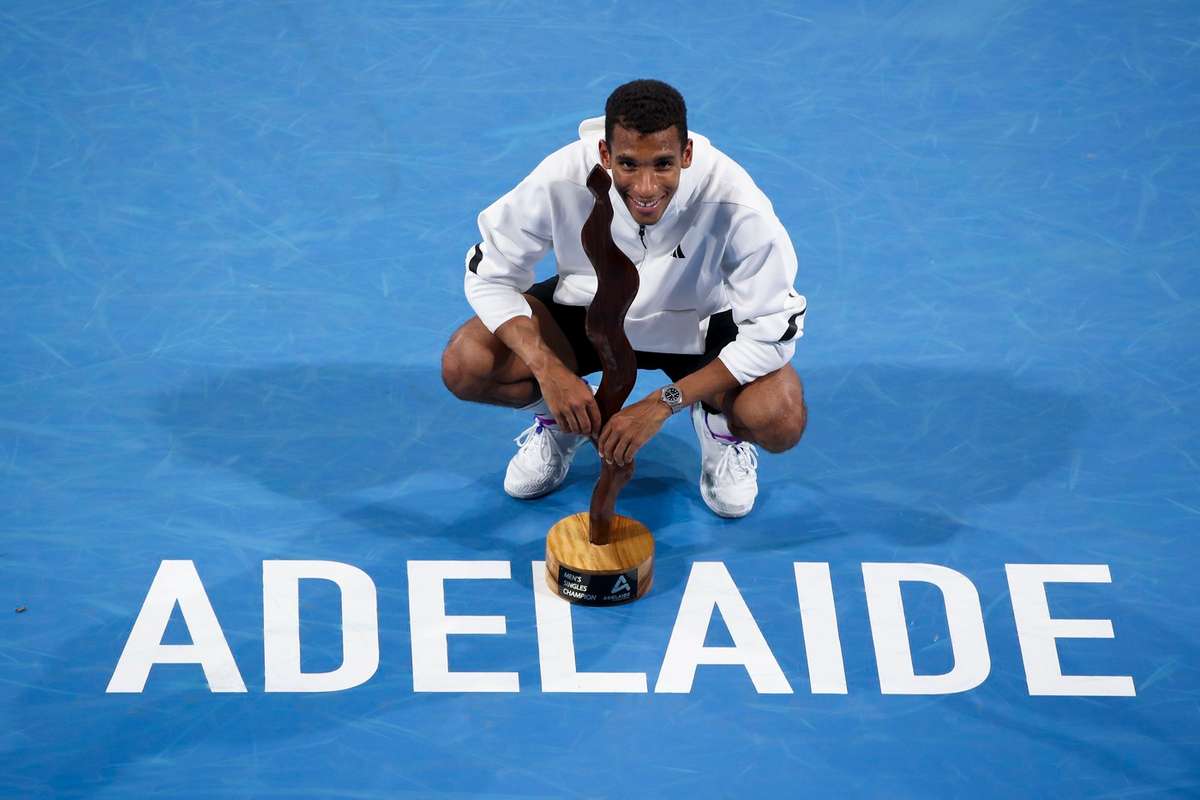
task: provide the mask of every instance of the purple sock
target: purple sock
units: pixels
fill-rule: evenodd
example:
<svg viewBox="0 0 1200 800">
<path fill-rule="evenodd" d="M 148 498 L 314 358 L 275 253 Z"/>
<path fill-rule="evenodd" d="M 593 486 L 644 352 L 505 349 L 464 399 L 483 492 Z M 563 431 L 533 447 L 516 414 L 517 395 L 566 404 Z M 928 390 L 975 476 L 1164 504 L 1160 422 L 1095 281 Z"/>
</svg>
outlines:
<svg viewBox="0 0 1200 800">
<path fill-rule="evenodd" d="M 705 411 L 705 420 L 706 426 L 714 438 L 729 444 L 739 444 L 742 440 L 732 435 L 729 429 L 726 421 L 723 415 L 715 415 Z M 714 431 L 714 419 L 716 423 L 716 428 Z"/>
</svg>

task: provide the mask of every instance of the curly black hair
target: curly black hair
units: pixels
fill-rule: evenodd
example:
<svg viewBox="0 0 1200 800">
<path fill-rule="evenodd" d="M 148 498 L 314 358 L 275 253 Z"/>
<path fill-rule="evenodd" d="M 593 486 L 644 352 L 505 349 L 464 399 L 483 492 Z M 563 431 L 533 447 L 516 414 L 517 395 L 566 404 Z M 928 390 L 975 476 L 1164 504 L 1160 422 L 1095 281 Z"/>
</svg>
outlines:
<svg viewBox="0 0 1200 800">
<path fill-rule="evenodd" d="M 619 123 L 623 127 L 644 134 L 656 133 L 672 126 L 676 127 L 680 137 L 681 146 L 686 143 L 688 134 L 687 125 L 686 106 L 683 97 L 675 88 L 661 81 L 650 79 L 638 79 L 617 87 L 607 99 L 605 109 L 605 139 L 611 142 L 614 126 Z"/>
</svg>

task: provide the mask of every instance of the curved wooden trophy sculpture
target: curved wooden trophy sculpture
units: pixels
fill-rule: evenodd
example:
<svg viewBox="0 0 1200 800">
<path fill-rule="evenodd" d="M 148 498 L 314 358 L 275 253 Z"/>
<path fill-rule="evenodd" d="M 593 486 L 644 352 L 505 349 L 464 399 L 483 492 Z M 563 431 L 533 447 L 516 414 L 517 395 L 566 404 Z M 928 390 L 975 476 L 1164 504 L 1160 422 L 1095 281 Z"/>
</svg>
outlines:
<svg viewBox="0 0 1200 800">
<path fill-rule="evenodd" d="M 623 467 L 602 462 L 602 470 L 592 496 L 589 513 L 578 513 L 557 522 L 548 533 L 546 554 L 547 582 L 553 591 L 571 602 L 587 605 L 613 605 L 633 601 L 648 592 L 653 579 L 653 536 L 637 521 L 615 514 L 616 497 L 635 471 L 632 462 Z M 612 182 L 605 169 L 597 164 L 588 177 L 587 185 L 594 198 L 594 206 L 581 232 L 582 246 L 597 275 L 598 289 L 586 317 L 586 332 L 602 363 L 603 376 L 596 398 L 603 427 L 621 408 L 633 388 L 637 375 L 636 356 L 623 330 L 624 318 L 637 292 L 640 278 L 634 265 L 612 240 L 611 225 L 614 213 L 608 193 Z"/>
</svg>

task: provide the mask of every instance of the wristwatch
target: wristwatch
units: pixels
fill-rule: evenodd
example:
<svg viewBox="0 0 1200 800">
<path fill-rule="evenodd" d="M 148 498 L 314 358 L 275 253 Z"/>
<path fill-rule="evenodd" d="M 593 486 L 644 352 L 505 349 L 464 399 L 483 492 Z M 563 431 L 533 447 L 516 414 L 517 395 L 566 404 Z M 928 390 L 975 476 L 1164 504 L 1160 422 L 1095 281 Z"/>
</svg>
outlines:
<svg viewBox="0 0 1200 800">
<path fill-rule="evenodd" d="M 658 399 L 669 408 L 672 414 L 673 414 L 685 407 L 683 400 L 683 394 L 676 384 L 672 383 L 660 389 L 659 395 Z"/>
</svg>

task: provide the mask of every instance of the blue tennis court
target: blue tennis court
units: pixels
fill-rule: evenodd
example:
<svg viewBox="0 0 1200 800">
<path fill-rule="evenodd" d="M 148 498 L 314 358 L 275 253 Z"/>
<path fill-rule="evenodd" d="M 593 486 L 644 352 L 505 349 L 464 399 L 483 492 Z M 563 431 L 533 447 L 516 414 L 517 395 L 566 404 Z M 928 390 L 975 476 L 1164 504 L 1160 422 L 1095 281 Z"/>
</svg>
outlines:
<svg viewBox="0 0 1200 800">
<path fill-rule="evenodd" d="M 0 798 L 317 798 L 1200 797 L 1200 603 L 1195 575 L 1200 521 L 1200 170 L 1200 18 L 1186 2 L 607 3 L 8 2 L 0 10 L 0 309 Z M 684 414 L 648 444 L 618 507 L 657 536 L 655 587 L 643 600 L 613 609 L 574 608 L 548 594 L 539 574 L 548 527 L 585 507 L 600 468 L 594 452 L 581 455 L 562 490 L 535 502 L 508 498 L 501 480 L 527 416 L 459 401 L 441 385 L 440 351 L 471 311 L 463 295 L 463 254 L 479 239 L 474 217 L 602 110 L 614 86 L 644 76 L 672 82 L 688 100 L 690 126 L 749 170 L 792 235 L 809 312 L 793 363 L 805 382 L 810 427 L 796 450 L 760 457 L 758 506 L 741 521 L 714 517 L 698 495 L 699 445 Z M 642 373 L 634 398 L 664 383 L 662 374 Z"/>
</svg>

